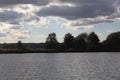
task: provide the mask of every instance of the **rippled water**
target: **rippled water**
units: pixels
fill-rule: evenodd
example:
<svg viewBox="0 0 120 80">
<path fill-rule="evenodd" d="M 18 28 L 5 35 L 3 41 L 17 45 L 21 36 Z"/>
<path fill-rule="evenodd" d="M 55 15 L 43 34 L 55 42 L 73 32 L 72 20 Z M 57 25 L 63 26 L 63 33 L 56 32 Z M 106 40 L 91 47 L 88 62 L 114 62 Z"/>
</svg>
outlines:
<svg viewBox="0 0 120 80">
<path fill-rule="evenodd" d="M 33 54 L 4 54 L 0 55 L 0 80 L 120 80 L 120 54 L 118 53 L 68 53 L 70 54 L 64 53 L 60 53 L 54 54 L 56 53 L 51 54 L 47 53 L 39 54 L 35 54 L 35 53 Z"/>
</svg>

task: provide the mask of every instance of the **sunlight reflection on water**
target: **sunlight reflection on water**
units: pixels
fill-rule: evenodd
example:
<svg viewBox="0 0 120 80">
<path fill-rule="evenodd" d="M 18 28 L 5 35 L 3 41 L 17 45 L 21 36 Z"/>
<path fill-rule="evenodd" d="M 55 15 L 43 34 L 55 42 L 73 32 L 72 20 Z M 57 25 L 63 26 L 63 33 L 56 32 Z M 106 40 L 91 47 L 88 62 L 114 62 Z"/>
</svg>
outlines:
<svg viewBox="0 0 120 80">
<path fill-rule="evenodd" d="M 118 53 L 97 53 L 99 54 L 93 53 L 71 53 L 67 54 L 63 53 L 59 53 L 55 54 L 56 53 L 51 54 L 47 53 L 37 54 L 33 53 L 35 54 L 6 54 L 0 55 L 0 79 L 3 80 L 120 80 L 120 54 Z"/>
</svg>

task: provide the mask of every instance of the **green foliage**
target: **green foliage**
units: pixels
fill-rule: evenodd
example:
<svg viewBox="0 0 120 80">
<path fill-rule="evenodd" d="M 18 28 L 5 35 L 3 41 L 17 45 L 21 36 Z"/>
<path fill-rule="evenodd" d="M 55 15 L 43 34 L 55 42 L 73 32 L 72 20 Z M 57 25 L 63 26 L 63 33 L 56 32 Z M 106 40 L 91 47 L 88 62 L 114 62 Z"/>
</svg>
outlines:
<svg viewBox="0 0 120 80">
<path fill-rule="evenodd" d="M 49 34 L 46 40 L 45 44 L 45 48 L 50 49 L 57 49 L 59 45 L 59 44 L 56 38 L 56 34 L 54 33 L 50 33 L 52 34 Z"/>
<path fill-rule="evenodd" d="M 87 40 L 89 45 L 90 44 L 96 45 L 99 44 L 99 40 L 100 41 L 97 35 L 98 34 L 96 34 L 93 32 L 92 32 L 88 35 Z"/>
<path fill-rule="evenodd" d="M 73 44 L 74 38 L 72 35 L 73 34 L 67 33 L 64 38 L 64 44 L 67 49 L 72 48 L 73 48 Z"/>
<path fill-rule="evenodd" d="M 114 32 L 116 33 L 112 33 L 109 35 L 108 36 L 106 40 L 102 42 L 103 46 L 104 46 L 104 50 L 109 51 L 120 51 L 120 32 Z"/>
<path fill-rule="evenodd" d="M 74 43 L 74 49 L 81 51 L 85 51 L 86 47 L 87 44 L 85 39 L 86 39 L 84 35 L 82 34 L 78 35 L 76 38 L 75 36 Z"/>
<path fill-rule="evenodd" d="M 17 45 L 17 49 L 20 49 L 25 50 L 26 48 L 21 41 L 18 41 Z"/>
<path fill-rule="evenodd" d="M 52 42 L 53 43 L 57 43 L 56 34 L 54 33 L 50 33 L 52 34 L 49 34 L 46 41 L 47 43 Z"/>
<path fill-rule="evenodd" d="M 47 52 L 51 51 L 55 52 L 53 51 L 78 51 L 82 52 L 82 51 L 86 52 L 85 51 L 91 52 L 110 51 L 108 52 L 113 51 L 117 52 L 120 51 L 120 32 L 111 33 L 103 42 L 100 42 L 99 38 L 98 38 L 97 34 L 94 33 L 96 32 L 91 32 L 90 34 L 84 33 L 79 34 L 78 36 L 74 37 L 72 34 L 68 33 L 64 36 L 64 42 L 60 43 L 57 40 L 56 34 L 54 33 L 50 33 L 46 39 L 46 42 L 41 44 L 35 43 L 37 44 L 23 43 L 20 41 L 19 41 L 16 43 L 5 43 L 0 45 L 1 47 L 1 52 L 2 50 L 2 49 L 7 52 L 12 51 L 19 51 L 17 52 L 22 51 L 20 52 L 34 51 L 32 52 L 36 51 L 38 52 L 42 50 L 43 51 L 47 51 Z"/>
</svg>

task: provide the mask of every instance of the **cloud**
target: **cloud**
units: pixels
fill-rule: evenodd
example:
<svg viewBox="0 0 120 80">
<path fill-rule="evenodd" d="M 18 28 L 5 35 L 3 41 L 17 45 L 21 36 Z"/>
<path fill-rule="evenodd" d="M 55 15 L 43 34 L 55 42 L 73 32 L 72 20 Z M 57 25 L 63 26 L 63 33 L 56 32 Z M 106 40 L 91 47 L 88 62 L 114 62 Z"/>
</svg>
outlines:
<svg viewBox="0 0 120 80">
<path fill-rule="evenodd" d="M 1 25 L 0 28 L 0 38 L 4 37 L 8 38 L 12 40 L 13 39 L 26 39 L 30 37 L 31 36 L 31 32 L 29 30 L 23 29 L 25 28 L 17 25 L 12 25 L 8 23 L 1 22 L 0 25 Z"/>
<path fill-rule="evenodd" d="M 46 5 L 51 1 L 49 0 L 0 0 L 0 5 L 1 7 L 5 7 L 12 6 L 20 4 L 31 4 L 41 6 L 42 5 Z"/>
<path fill-rule="evenodd" d="M 36 14 L 39 16 L 47 16 L 60 17 L 65 19 L 66 21 L 61 25 L 65 27 L 68 27 L 69 25 L 69 29 L 71 26 L 71 28 L 84 29 L 92 28 L 97 24 L 101 23 L 105 23 L 105 22 L 109 23 L 113 22 L 117 20 L 120 20 L 120 1 L 118 0 L 56 0 L 56 2 L 60 4 L 61 3 L 65 4 L 67 3 L 72 5 L 74 6 L 64 5 L 54 5 L 54 4 L 44 7 L 37 12 Z"/>
<path fill-rule="evenodd" d="M 49 19 L 48 21 L 47 17 L 55 17 L 64 19 L 63 21 L 59 21 L 59 19 L 57 19 L 57 22 L 61 23 L 61 26 L 64 27 L 69 27 L 71 30 L 72 28 L 79 29 L 87 29 L 95 27 L 96 24 L 107 22 L 110 23 L 120 19 L 120 1 L 118 0 L 0 0 L 0 22 L 2 22 L 5 24 L 9 25 L 10 28 L 15 30 L 20 29 L 25 27 L 24 24 L 35 26 L 48 26 L 49 24 Z"/>
<path fill-rule="evenodd" d="M 116 0 L 112 1 L 114 0 L 54 0 L 62 3 L 69 3 L 77 5 L 97 5 L 95 4 L 99 5 L 106 4 L 111 4 Z"/>
<path fill-rule="evenodd" d="M 95 25 L 89 24 L 88 23 L 86 24 L 85 22 L 75 21 L 68 21 L 70 20 L 67 21 L 63 23 L 62 22 L 62 27 L 67 27 L 65 28 L 75 30 L 84 29 L 90 29 L 95 27 Z"/>
<path fill-rule="evenodd" d="M 35 13 L 37 9 L 38 10 L 40 8 L 34 5 L 29 4 L 25 5 L 23 4 L 21 5 L 17 5 L 13 7 L 7 8 L 0 8 L 0 38 L 4 38 L 12 40 L 26 39 L 30 38 L 31 34 L 31 31 L 26 29 L 24 28 L 26 28 L 25 24 L 27 24 L 28 27 L 29 25 L 34 27 L 35 25 L 35 27 L 46 26 L 48 25 L 48 22 L 46 18 L 44 17 L 37 16 Z"/>
<path fill-rule="evenodd" d="M 35 12 L 38 8 L 39 7 L 29 4 L 27 5 L 18 5 L 14 7 L 10 8 L 0 8 L 0 21 L 1 27 L 8 27 L 10 29 L 20 29 L 25 27 L 24 24 L 28 24 L 29 27 L 29 25 L 36 26 L 46 26 L 47 25 L 47 21 L 46 18 L 42 17 L 36 15 Z"/>
<path fill-rule="evenodd" d="M 42 8 L 39 12 L 36 13 L 40 16 L 55 16 L 59 17 L 57 16 L 72 20 L 76 19 L 85 18 L 93 18 L 99 16 L 108 16 L 112 14 L 113 12 L 114 14 L 114 8 L 112 7 L 108 7 L 104 6 L 102 7 L 98 5 L 94 6 L 89 5 L 85 6 L 77 6 L 73 7 L 65 6 L 54 6 L 46 7 Z"/>
<path fill-rule="evenodd" d="M 20 25 L 13 25 L 15 26 L 11 26 L 10 29 L 15 29 L 13 30 L 20 29 L 23 27 Z"/>
<path fill-rule="evenodd" d="M 41 17 L 32 17 L 30 18 L 26 20 L 25 19 L 25 23 L 27 23 L 27 25 L 34 26 L 35 27 L 39 27 L 44 26 L 44 27 L 48 26 L 49 22 L 48 22 L 47 18 Z"/>
<path fill-rule="evenodd" d="M 12 29 L 11 31 L 10 29 L 8 36 L 12 38 L 13 39 L 26 39 L 30 37 L 31 32 L 27 30 L 23 29 L 22 31 L 22 29 L 16 30 Z"/>
<path fill-rule="evenodd" d="M 6 37 L 7 35 L 5 33 L 1 32 L 0 33 L 0 37 Z"/>
<path fill-rule="evenodd" d="M 0 22 L 5 22 L 9 21 L 7 22 L 12 21 L 21 17 L 22 17 L 22 14 L 19 13 L 14 11 L 2 11 L 4 12 L 0 12 Z"/>
</svg>

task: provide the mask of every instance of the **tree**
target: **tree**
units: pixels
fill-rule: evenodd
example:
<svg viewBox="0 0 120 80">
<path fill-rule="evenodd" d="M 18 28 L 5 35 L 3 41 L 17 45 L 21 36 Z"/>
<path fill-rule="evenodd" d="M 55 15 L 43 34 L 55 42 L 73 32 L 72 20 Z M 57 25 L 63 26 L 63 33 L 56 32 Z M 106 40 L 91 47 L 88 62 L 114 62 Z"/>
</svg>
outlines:
<svg viewBox="0 0 120 80">
<path fill-rule="evenodd" d="M 52 33 L 48 35 L 46 43 L 47 42 L 57 42 L 56 35 L 55 33 Z"/>
<path fill-rule="evenodd" d="M 111 51 L 120 51 L 120 32 L 114 32 L 116 33 L 112 33 L 109 35 L 108 36 L 105 41 L 102 42 L 103 46 L 104 46 L 104 50 Z"/>
<path fill-rule="evenodd" d="M 87 38 L 88 44 L 96 45 L 99 44 L 99 40 L 100 41 L 97 35 L 98 34 L 96 34 L 93 32 L 91 32 L 88 36 Z"/>
<path fill-rule="evenodd" d="M 87 40 L 88 34 L 86 33 L 82 33 L 79 35 L 78 36 L 82 37 L 87 43 Z"/>
<path fill-rule="evenodd" d="M 67 49 L 73 48 L 73 44 L 74 38 L 70 33 L 67 33 L 64 38 L 64 44 Z"/>
<path fill-rule="evenodd" d="M 112 33 L 109 35 L 108 35 L 107 39 L 106 39 L 109 44 L 117 45 L 120 44 L 120 32 L 115 32 L 117 33 Z"/>
<path fill-rule="evenodd" d="M 97 51 L 101 51 L 101 45 L 99 41 L 100 41 L 97 35 L 97 34 L 94 33 L 96 32 L 92 32 L 88 35 L 87 40 L 88 46 L 87 47 L 87 51 L 91 51 L 96 52 Z"/>
<path fill-rule="evenodd" d="M 45 48 L 50 49 L 57 49 L 59 45 L 59 44 L 56 38 L 56 34 L 54 33 L 50 33 L 52 34 L 49 34 L 46 40 L 45 44 Z"/>
<path fill-rule="evenodd" d="M 74 40 L 74 48 L 77 50 L 81 51 L 85 51 L 87 44 L 85 40 L 85 39 L 82 34 L 78 35 Z"/>
<path fill-rule="evenodd" d="M 18 49 L 24 49 L 24 47 L 21 41 L 18 41 L 17 46 Z"/>
<path fill-rule="evenodd" d="M 7 46 L 5 45 L 7 45 L 5 41 L 3 44 L 3 47 L 1 48 L 6 49 Z"/>
</svg>

